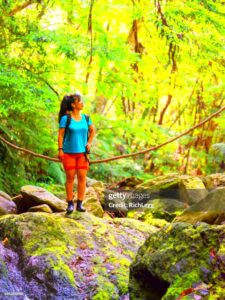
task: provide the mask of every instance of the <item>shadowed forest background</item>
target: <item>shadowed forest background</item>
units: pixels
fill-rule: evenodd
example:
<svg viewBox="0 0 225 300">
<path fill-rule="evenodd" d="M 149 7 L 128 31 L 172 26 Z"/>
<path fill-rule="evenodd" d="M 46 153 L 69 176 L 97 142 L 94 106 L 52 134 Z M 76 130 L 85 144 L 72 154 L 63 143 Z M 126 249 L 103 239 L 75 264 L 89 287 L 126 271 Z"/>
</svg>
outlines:
<svg viewBox="0 0 225 300">
<path fill-rule="evenodd" d="M 113 0 L 109 1 L 41 0 L 18 1 L 6 0 L 1 2 L 0 31 L 0 136 L 17 145 L 51 157 L 57 156 L 58 111 L 62 96 L 79 91 L 84 97 L 85 108 L 82 112 L 89 114 L 96 128 L 97 134 L 92 146 L 91 160 L 140 151 L 161 143 L 195 125 L 224 106 L 225 58 L 225 2 L 206 0 L 177 1 Z M 118 181 L 132 175 L 145 179 L 158 175 L 174 172 L 183 174 L 203 175 L 225 171 L 225 145 L 224 140 L 225 128 L 224 115 L 222 114 L 182 138 L 164 147 L 144 155 L 91 166 L 89 176 L 98 179 L 110 182 Z M 15 194 L 21 186 L 28 183 L 41 185 L 65 183 L 64 173 L 60 164 L 31 156 L 15 150 L 0 141 L 0 189 Z"/>
</svg>

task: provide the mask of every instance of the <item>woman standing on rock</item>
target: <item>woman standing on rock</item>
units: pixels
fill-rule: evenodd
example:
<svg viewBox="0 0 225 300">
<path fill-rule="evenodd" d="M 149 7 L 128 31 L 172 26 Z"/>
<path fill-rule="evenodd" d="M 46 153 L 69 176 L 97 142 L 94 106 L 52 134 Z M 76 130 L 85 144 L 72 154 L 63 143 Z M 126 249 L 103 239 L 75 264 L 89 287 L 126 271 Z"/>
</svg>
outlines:
<svg viewBox="0 0 225 300">
<path fill-rule="evenodd" d="M 90 152 L 91 143 L 95 134 L 94 127 L 91 120 L 88 116 L 80 113 L 84 105 L 80 95 L 78 94 L 74 94 L 69 96 L 65 96 L 62 100 L 59 115 L 58 149 L 59 151 L 58 158 L 62 161 L 66 176 L 66 190 L 68 206 L 67 211 L 68 213 L 72 213 L 74 209 L 73 194 L 73 190 L 75 175 L 77 175 L 77 203 L 76 210 L 83 212 L 86 210 L 82 207 L 82 202 L 84 198 L 86 186 L 86 176 L 89 166 L 89 162 L 86 154 Z"/>
</svg>

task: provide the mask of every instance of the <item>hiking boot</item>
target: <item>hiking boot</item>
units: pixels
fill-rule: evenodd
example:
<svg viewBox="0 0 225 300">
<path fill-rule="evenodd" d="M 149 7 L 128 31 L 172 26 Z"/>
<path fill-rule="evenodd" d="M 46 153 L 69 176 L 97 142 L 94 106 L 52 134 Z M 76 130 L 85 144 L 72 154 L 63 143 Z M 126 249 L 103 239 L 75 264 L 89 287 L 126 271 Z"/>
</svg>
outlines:
<svg viewBox="0 0 225 300">
<path fill-rule="evenodd" d="M 77 200 L 77 203 L 76 210 L 81 212 L 85 212 L 86 211 L 82 205 L 82 201 L 81 200 Z"/>
<path fill-rule="evenodd" d="M 71 201 L 68 201 L 68 205 L 67 210 L 66 210 L 68 214 L 73 212 L 74 208 L 74 204 L 72 199 Z"/>
</svg>

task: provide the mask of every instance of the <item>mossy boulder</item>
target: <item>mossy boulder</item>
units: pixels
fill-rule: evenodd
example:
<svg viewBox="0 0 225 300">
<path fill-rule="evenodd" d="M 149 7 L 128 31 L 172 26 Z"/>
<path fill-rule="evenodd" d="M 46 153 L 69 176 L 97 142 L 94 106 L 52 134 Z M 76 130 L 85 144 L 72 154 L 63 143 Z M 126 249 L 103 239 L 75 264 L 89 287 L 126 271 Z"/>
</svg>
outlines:
<svg viewBox="0 0 225 300">
<path fill-rule="evenodd" d="M 176 217 L 173 221 L 174 222 L 187 222 L 193 224 L 194 224 L 198 222 L 205 222 L 209 224 L 223 224 L 224 221 L 225 223 L 225 187 L 223 188 L 219 188 L 210 192 L 206 197 L 199 202 L 186 209 L 182 214 Z"/>
<path fill-rule="evenodd" d="M 136 257 L 130 267 L 130 279 L 129 284 L 130 300 L 153 300 L 198 299 L 214 299 L 216 300 L 225 299 L 225 265 L 224 261 L 225 255 L 225 226 L 211 225 L 200 223 L 196 226 L 185 223 L 177 223 L 166 226 L 156 233 L 152 234 L 139 249 Z"/>
<path fill-rule="evenodd" d="M 186 203 L 191 204 L 195 203 L 199 201 L 207 195 L 207 191 L 201 179 L 197 177 L 186 175 L 182 175 L 171 173 L 148 180 L 143 183 L 136 186 L 136 190 L 144 190 L 149 192 L 153 197 L 172 198 Z"/>
<path fill-rule="evenodd" d="M 47 295 L 47 299 L 65 299 L 69 298 L 78 299 L 119 299 L 121 295 L 128 294 L 129 266 L 136 254 L 138 249 L 149 235 L 156 231 L 154 227 L 133 219 L 109 219 L 99 218 L 87 212 L 83 213 L 75 212 L 67 217 L 62 213 L 49 214 L 37 212 L 33 213 L 28 212 L 18 215 L 8 215 L 0 218 L 0 240 L 3 241 L 0 251 L 0 263 L 2 272 L 7 275 L 1 277 L 1 292 L 11 292 L 10 288 L 12 284 L 17 291 L 22 289 L 28 298 L 35 300 L 43 299 L 43 295 Z M 9 272 L 12 268 L 17 272 L 15 277 Z M 12 253 L 11 258 L 7 259 L 5 253 Z"/>
</svg>

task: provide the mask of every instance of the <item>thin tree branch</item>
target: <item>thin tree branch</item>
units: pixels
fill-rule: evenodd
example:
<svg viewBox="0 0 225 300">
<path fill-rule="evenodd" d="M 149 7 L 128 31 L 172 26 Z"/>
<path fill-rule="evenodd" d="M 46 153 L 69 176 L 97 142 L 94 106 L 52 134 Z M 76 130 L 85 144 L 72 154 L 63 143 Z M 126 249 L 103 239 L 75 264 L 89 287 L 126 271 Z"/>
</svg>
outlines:
<svg viewBox="0 0 225 300">
<path fill-rule="evenodd" d="M 40 77 L 38 78 L 43 81 L 59 98 L 59 94 L 50 83 L 46 80 Z"/>
<path fill-rule="evenodd" d="M 167 101 L 164 107 L 160 113 L 160 118 L 158 124 L 158 125 L 162 125 L 163 121 L 164 114 L 165 114 L 167 109 L 170 104 L 172 99 L 172 95 L 170 93 L 167 98 Z"/>
<path fill-rule="evenodd" d="M 32 74 L 45 83 L 59 98 L 59 94 L 49 82 L 45 79 L 38 75 L 42 74 L 44 73 L 36 73 L 31 70 L 28 68 L 24 66 L 19 66 L 11 64 L 11 66 L 13 66 L 20 69 L 24 70 Z"/>
</svg>

